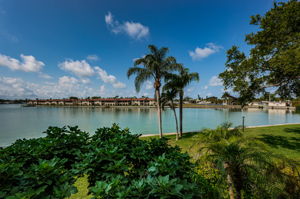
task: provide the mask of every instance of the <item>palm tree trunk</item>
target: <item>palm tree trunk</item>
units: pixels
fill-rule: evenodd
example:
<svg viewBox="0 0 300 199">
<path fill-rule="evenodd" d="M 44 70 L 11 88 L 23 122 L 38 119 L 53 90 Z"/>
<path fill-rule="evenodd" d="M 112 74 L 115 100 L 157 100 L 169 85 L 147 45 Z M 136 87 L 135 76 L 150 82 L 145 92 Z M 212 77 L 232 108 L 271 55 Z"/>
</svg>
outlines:
<svg viewBox="0 0 300 199">
<path fill-rule="evenodd" d="M 176 140 L 180 139 L 179 138 L 178 123 L 177 116 L 175 108 L 173 101 L 171 101 L 171 104 L 175 119 L 176 131 Z"/>
<path fill-rule="evenodd" d="M 160 95 L 160 91 L 158 87 L 156 90 L 155 88 L 156 95 L 157 107 L 158 121 L 158 125 L 160 138 L 162 138 L 163 134 L 162 133 L 162 123 L 161 110 Z"/>
<path fill-rule="evenodd" d="M 230 199 L 235 199 L 234 191 L 234 187 L 232 177 L 230 174 L 229 168 L 229 164 L 228 163 L 224 163 L 224 169 L 226 170 L 227 174 L 227 180 L 228 188 Z"/>
<path fill-rule="evenodd" d="M 180 91 L 179 94 L 179 99 L 180 97 L 179 102 L 179 113 L 180 129 L 180 137 L 182 137 L 183 133 L 183 123 L 182 125 L 183 121 L 183 91 Z"/>
</svg>

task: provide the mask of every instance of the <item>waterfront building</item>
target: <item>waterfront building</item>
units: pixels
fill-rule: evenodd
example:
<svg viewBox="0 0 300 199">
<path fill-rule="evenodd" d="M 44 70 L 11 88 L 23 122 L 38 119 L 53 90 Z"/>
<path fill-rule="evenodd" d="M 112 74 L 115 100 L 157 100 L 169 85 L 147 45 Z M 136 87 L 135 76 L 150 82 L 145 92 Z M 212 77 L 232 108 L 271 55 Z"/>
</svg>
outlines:
<svg viewBox="0 0 300 199">
<path fill-rule="evenodd" d="M 29 100 L 27 103 L 30 105 L 47 105 L 68 106 L 155 106 L 155 99 L 149 98 L 100 98 L 96 99 L 43 99 Z"/>
<path fill-rule="evenodd" d="M 287 108 L 292 106 L 291 101 L 287 100 L 289 101 L 258 101 L 260 102 L 256 101 L 252 102 L 247 105 L 250 107 L 254 107 L 271 108 Z"/>
</svg>

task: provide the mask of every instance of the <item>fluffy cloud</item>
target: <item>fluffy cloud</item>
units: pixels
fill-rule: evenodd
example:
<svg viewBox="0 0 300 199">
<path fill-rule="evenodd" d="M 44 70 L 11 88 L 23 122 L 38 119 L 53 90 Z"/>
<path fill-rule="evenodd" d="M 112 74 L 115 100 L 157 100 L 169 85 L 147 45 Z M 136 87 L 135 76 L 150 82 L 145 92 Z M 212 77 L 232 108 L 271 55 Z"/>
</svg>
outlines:
<svg viewBox="0 0 300 199">
<path fill-rule="evenodd" d="M 216 76 L 212 76 L 210 80 L 209 81 L 209 86 L 222 86 L 223 84 L 222 80 Z"/>
<path fill-rule="evenodd" d="M 86 59 L 90 61 L 98 61 L 99 59 L 100 58 L 96 55 L 88 55 Z"/>
<path fill-rule="evenodd" d="M 90 96 L 99 96 L 99 95 L 103 96 L 116 95 L 112 92 L 107 93 L 103 84 L 99 89 L 92 88 L 87 86 L 80 80 L 76 78 L 67 76 L 61 76 L 57 82 L 47 82 L 39 84 L 25 81 L 20 78 L 4 77 L 0 77 L 0 98 L 16 99 L 17 98 L 32 98 L 30 99 L 39 98 L 63 98 L 71 96 L 85 97 Z"/>
<path fill-rule="evenodd" d="M 106 94 L 105 93 L 105 86 L 103 85 L 101 85 L 99 89 L 99 91 L 100 95 Z"/>
<path fill-rule="evenodd" d="M 59 64 L 59 67 L 64 70 L 76 75 L 82 79 L 79 80 L 83 83 L 89 83 L 90 81 L 88 78 L 82 78 L 88 76 L 97 75 L 104 83 L 108 83 L 110 84 L 115 88 L 125 88 L 126 86 L 125 84 L 117 80 L 118 79 L 114 76 L 109 74 L 104 70 L 98 66 L 93 67 L 84 60 L 80 61 L 78 61 L 68 60 L 64 62 Z"/>
<path fill-rule="evenodd" d="M 117 83 L 113 83 L 112 86 L 115 88 L 125 88 L 126 86 L 124 83 L 120 82 L 115 82 Z"/>
<path fill-rule="evenodd" d="M 114 20 L 113 16 L 110 12 L 106 15 L 105 16 L 105 21 L 111 31 L 116 34 L 123 33 L 127 34 L 128 35 L 132 38 L 135 39 L 139 39 L 147 37 L 149 34 L 149 29 L 148 27 L 136 22 L 131 22 L 127 21 L 123 23 L 119 23 L 119 21 L 115 20 Z"/>
<path fill-rule="evenodd" d="M 116 80 L 118 79 L 114 76 L 112 75 L 109 75 L 106 71 L 101 68 L 97 66 L 95 67 L 94 67 L 96 72 L 101 80 L 105 83 L 109 83 L 115 88 L 124 88 L 127 86 L 123 83 Z"/>
<path fill-rule="evenodd" d="M 115 76 L 111 75 L 109 75 L 106 71 L 101 68 L 97 66 L 95 68 L 96 72 L 99 76 L 99 77 L 103 82 L 107 83 L 111 83 L 111 84 L 116 82 L 117 81 Z"/>
<path fill-rule="evenodd" d="M 90 76 L 94 75 L 94 71 L 92 67 L 84 60 L 80 61 L 67 60 L 59 64 L 59 67 L 64 70 L 72 73 L 79 77 Z"/>
<path fill-rule="evenodd" d="M 125 32 L 130 36 L 133 38 L 135 38 L 139 39 L 145 37 L 149 34 L 149 28 L 139 23 L 129 22 L 125 22 L 124 27 Z"/>
<path fill-rule="evenodd" d="M 63 76 L 59 78 L 58 83 L 59 85 L 64 86 L 68 86 L 73 85 L 79 82 L 78 81 L 76 78 L 67 76 Z"/>
<path fill-rule="evenodd" d="M 12 70 L 19 70 L 27 72 L 37 72 L 41 70 L 44 65 L 44 63 L 35 59 L 36 58 L 30 55 L 27 56 L 22 54 L 20 55 L 21 59 L 21 61 L 2 54 L 0 54 L 0 66 L 2 66 L 10 68 Z"/>
<path fill-rule="evenodd" d="M 147 90 L 152 89 L 153 89 L 153 82 L 152 82 L 148 80 L 147 82 L 146 80 L 146 84 L 145 87 Z"/>
<path fill-rule="evenodd" d="M 29 88 L 33 85 L 29 84 L 25 84 L 23 80 L 19 78 L 5 77 L 0 77 L 0 98 L 25 98 L 23 97 L 31 98 L 36 96 L 32 90 Z"/>
<path fill-rule="evenodd" d="M 112 14 L 110 12 L 106 15 L 105 16 L 105 20 L 106 24 L 112 25 L 114 22 Z M 119 23 L 117 21 L 114 23 Z"/>
<path fill-rule="evenodd" d="M 91 82 L 90 79 L 86 78 L 82 78 L 81 80 L 80 78 L 80 82 L 84 84 L 87 84 Z"/>
<path fill-rule="evenodd" d="M 193 51 L 189 51 L 189 55 L 191 56 L 193 60 L 198 60 L 208 57 L 208 56 L 217 52 L 223 47 L 219 46 L 218 46 L 213 43 L 208 43 L 204 48 L 200 48 L 198 47 Z"/>
</svg>

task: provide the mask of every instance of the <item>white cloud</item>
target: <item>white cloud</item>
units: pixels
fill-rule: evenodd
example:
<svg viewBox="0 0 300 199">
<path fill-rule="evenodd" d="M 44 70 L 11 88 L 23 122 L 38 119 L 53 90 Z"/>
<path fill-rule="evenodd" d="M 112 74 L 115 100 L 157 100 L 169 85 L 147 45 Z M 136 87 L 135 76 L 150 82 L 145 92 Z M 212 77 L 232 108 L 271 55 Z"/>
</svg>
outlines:
<svg viewBox="0 0 300 199">
<path fill-rule="evenodd" d="M 0 77 L 0 98 L 20 98 L 29 97 L 33 97 L 36 95 L 29 89 L 30 87 L 30 85 L 25 85 L 23 80 L 19 78 L 5 77 Z"/>
<path fill-rule="evenodd" d="M 193 87 L 188 88 L 186 89 L 187 93 L 191 93 L 196 89 Z"/>
<path fill-rule="evenodd" d="M 145 26 L 141 25 L 143 24 L 132 22 L 125 22 L 124 27 L 125 32 L 130 36 L 133 38 L 135 38 L 139 39 L 145 37 L 149 34 L 149 28 Z"/>
<path fill-rule="evenodd" d="M 152 82 L 148 80 L 147 79 L 145 87 L 147 90 L 152 89 L 153 89 L 153 82 Z"/>
<path fill-rule="evenodd" d="M 89 78 L 83 78 L 79 80 L 81 81 L 80 82 L 84 84 L 87 84 L 91 82 Z"/>
<path fill-rule="evenodd" d="M 210 80 L 209 81 L 209 86 L 222 86 L 223 84 L 222 80 L 216 76 L 212 76 Z"/>
<path fill-rule="evenodd" d="M 105 20 L 106 24 L 109 24 L 110 25 L 114 23 L 113 21 L 113 17 L 111 13 L 110 12 L 106 15 L 105 16 Z"/>
<path fill-rule="evenodd" d="M 208 86 L 206 85 L 202 88 L 205 90 L 209 89 L 208 88 Z"/>
<path fill-rule="evenodd" d="M 98 75 L 98 76 L 104 83 L 108 83 L 112 85 L 115 88 L 125 88 L 126 86 L 125 84 L 117 80 L 118 79 L 114 76 L 109 74 L 103 69 L 98 66 L 93 67 L 84 60 L 80 61 L 78 61 L 68 60 L 64 62 L 59 64 L 59 67 L 64 70 L 76 75 L 80 78 L 80 82 L 86 84 L 90 82 L 90 80 L 86 78 L 82 78 L 87 76 Z"/>
<path fill-rule="evenodd" d="M 59 64 L 59 67 L 64 70 L 72 73 L 79 77 L 90 76 L 94 75 L 94 71 L 92 67 L 84 60 L 80 61 L 67 60 Z"/>
<path fill-rule="evenodd" d="M 101 85 L 99 89 L 99 93 L 102 95 L 105 94 L 105 86 L 103 85 Z"/>
<path fill-rule="evenodd" d="M 113 84 L 111 85 L 115 88 L 124 88 L 127 86 L 123 83 L 116 80 L 118 79 L 114 76 L 113 75 L 109 75 L 106 71 L 101 68 L 97 66 L 95 67 L 94 67 L 96 72 L 99 76 L 99 77 L 104 83 L 108 83 Z"/>
<path fill-rule="evenodd" d="M 115 88 L 125 88 L 126 86 L 124 83 L 120 82 L 115 82 L 117 83 L 113 83 L 112 86 Z"/>
<path fill-rule="evenodd" d="M 43 78 L 44 79 L 52 79 L 52 76 L 49 75 L 44 73 L 39 73 L 39 77 Z"/>
<path fill-rule="evenodd" d="M 98 61 L 99 59 L 100 58 L 96 55 L 88 55 L 86 59 L 90 61 Z"/>
<path fill-rule="evenodd" d="M 123 33 L 127 34 L 128 35 L 132 38 L 135 39 L 139 39 L 144 38 L 148 36 L 150 31 L 148 27 L 143 25 L 140 23 L 136 22 L 132 22 L 126 21 L 123 23 L 119 23 L 119 21 L 115 20 L 114 20 L 113 16 L 110 12 L 106 15 L 105 16 L 105 21 L 108 26 L 112 32 L 116 34 Z"/>
<path fill-rule="evenodd" d="M 101 68 L 97 66 L 95 68 L 96 72 L 99 76 L 102 81 L 106 83 L 111 83 L 111 84 L 116 82 L 117 81 L 115 76 L 107 74 L 107 72 Z"/>
<path fill-rule="evenodd" d="M 103 84 L 99 89 L 92 88 L 87 86 L 78 79 L 73 77 L 65 76 L 61 76 L 57 82 L 33 83 L 25 81 L 20 78 L 6 77 L 0 77 L 0 98 L 8 99 L 25 98 L 32 98 L 30 99 L 39 98 L 64 98 L 72 96 L 82 97 L 93 96 L 107 96 L 115 94 L 113 91 L 107 93 Z"/>
<path fill-rule="evenodd" d="M 200 60 L 209 56 L 210 55 L 215 53 L 219 51 L 222 47 L 223 46 L 218 46 L 213 43 L 209 43 L 203 48 L 195 47 L 197 48 L 193 51 L 189 51 L 189 55 L 191 56 L 193 60 Z"/>
<path fill-rule="evenodd" d="M 69 85 L 73 85 L 79 82 L 78 81 L 76 78 L 67 76 L 63 76 L 59 78 L 58 83 L 58 84 L 62 86 L 64 85 L 68 86 Z"/>
<path fill-rule="evenodd" d="M 21 59 L 21 61 L 2 54 L 0 54 L 0 66 L 2 66 L 10 68 L 12 70 L 19 70 L 27 72 L 36 72 L 40 71 L 45 64 L 42 62 L 35 59 L 36 58 L 30 55 L 27 56 L 22 54 L 20 55 Z"/>
</svg>

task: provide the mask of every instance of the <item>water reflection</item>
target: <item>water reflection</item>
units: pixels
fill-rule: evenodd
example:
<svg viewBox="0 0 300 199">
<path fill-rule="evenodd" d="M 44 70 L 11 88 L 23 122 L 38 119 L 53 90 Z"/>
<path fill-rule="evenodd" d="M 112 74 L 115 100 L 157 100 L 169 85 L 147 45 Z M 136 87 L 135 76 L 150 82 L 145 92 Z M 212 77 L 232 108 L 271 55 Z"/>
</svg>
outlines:
<svg viewBox="0 0 300 199">
<path fill-rule="evenodd" d="M 146 134 L 158 132 L 157 121 L 157 112 L 155 108 L 151 108 L 111 107 L 107 108 L 99 107 L 27 107 L 25 108 L 18 105 L 0 105 L 0 123 L 1 127 L 0 134 L 0 145 L 8 144 L 14 141 L 18 138 L 24 138 L 39 137 L 44 130 L 49 126 L 60 126 L 69 125 L 73 126 L 77 125 L 84 130 L 93 133 L 97 128 L 105 126 L 110 126 L 114 123 L 118 123 L 122 128 L 129 127 L 133 133 L 139 133 Z M 224 122 L 232 122 L 234 126 L 238 126 L 242 124 L 242 117 L 245 116 L 245 120 L 246 126 L 261 125 L 284 123 L 300 123 L 300 114 L 290 111 L 274 109 L 265 110 L 261 109 L 250 109 L 241 111 L 240 109 L 197 109 L 189 108 L 183 110 L 184 118 L 184 131 L 193 131 L 205 128 L 214 128 Z M 174 116 L 172 110 L 167 109 L 162 112 L 163 124 L 163 132 L 175 132 L 175 127 Z M 176 111 L 178 115 L 178 109 Z"/>
</svg>

